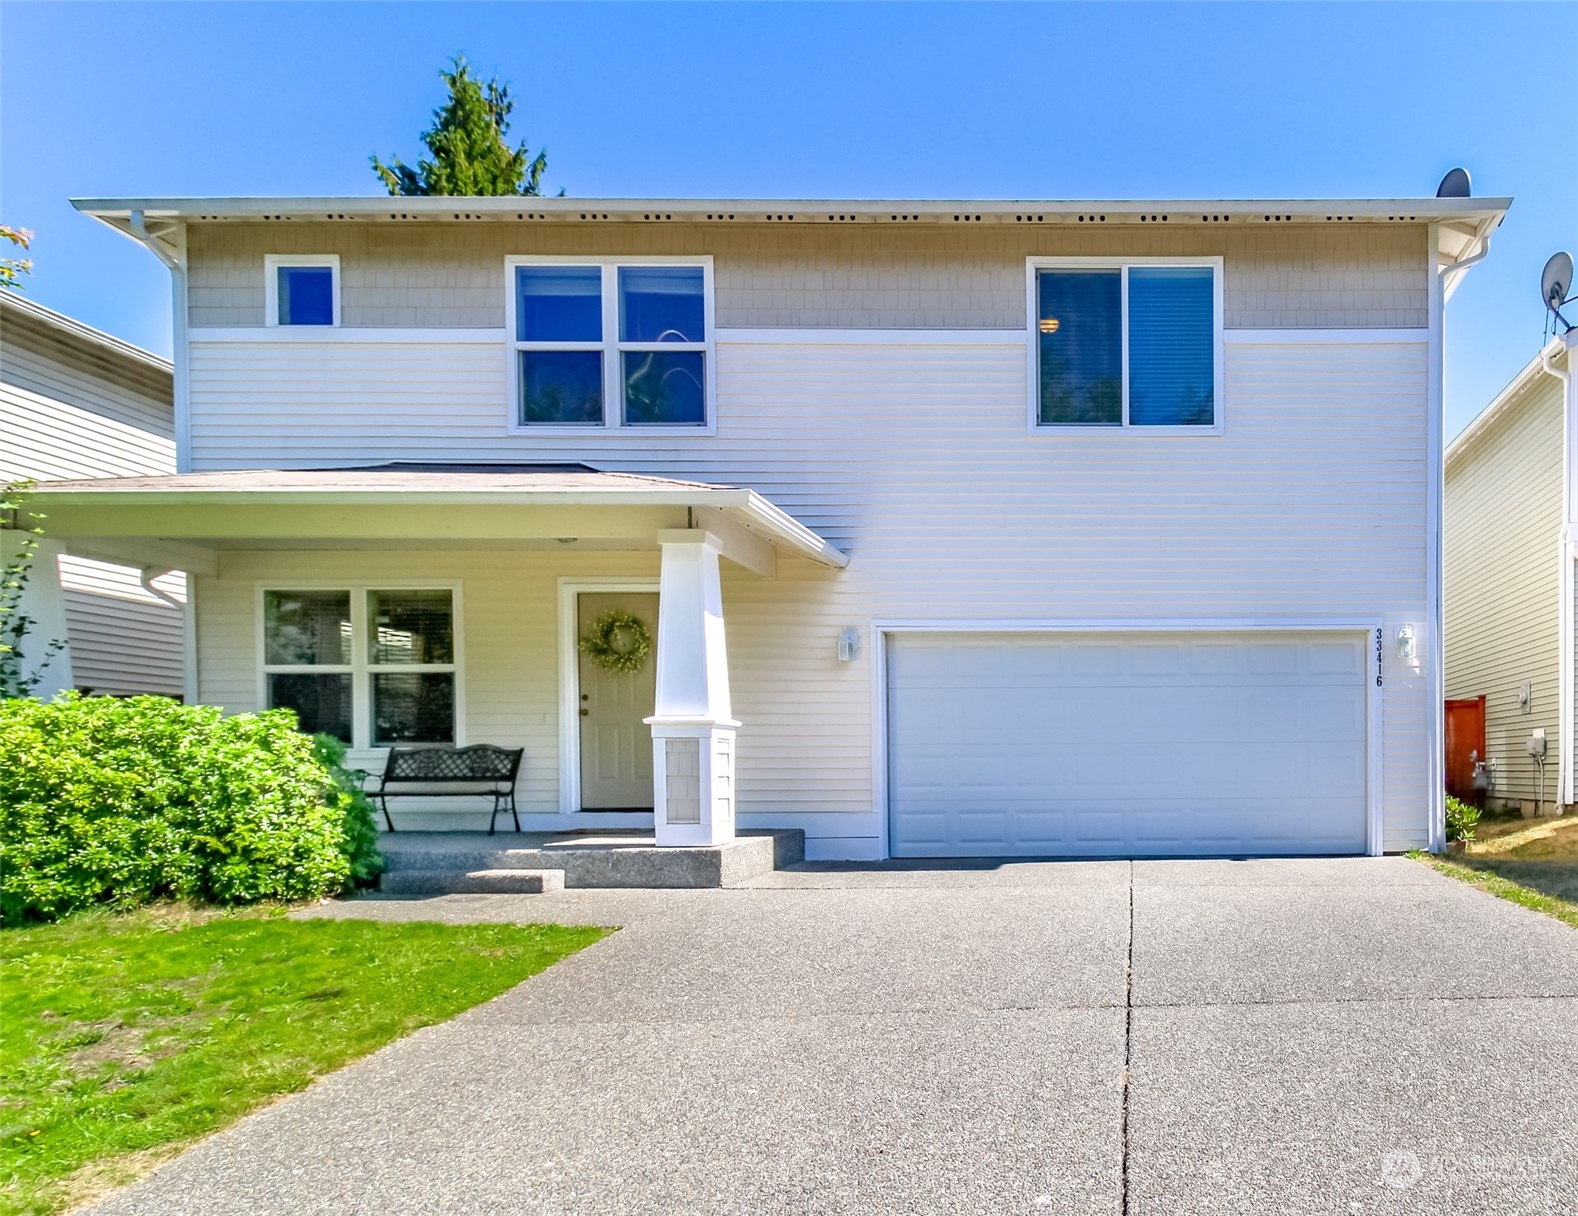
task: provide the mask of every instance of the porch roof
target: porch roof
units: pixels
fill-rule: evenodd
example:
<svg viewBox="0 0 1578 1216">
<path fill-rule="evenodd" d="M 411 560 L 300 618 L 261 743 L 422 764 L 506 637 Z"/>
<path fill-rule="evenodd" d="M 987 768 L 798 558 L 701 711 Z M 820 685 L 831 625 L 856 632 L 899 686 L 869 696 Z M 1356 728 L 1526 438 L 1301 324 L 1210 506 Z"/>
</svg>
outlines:
<svg viewBox="0 0 1578 1216">
<path fill-rule="evenodd" d="M 593 469 L 580 464 L 393 464 L 348 468 L 242 470 L 41 482 L 30 493 L 42 510 L 48 535 L 82 541 L 72 548 L 103 551 L 110 537 L 165 543 L 164 560 L 180 568 L 167 544 L 213 549 L 297 541 L 314 548 L 339 540 L 464 541 L 574 543 L 585 537 L 593 548 L 617 547 L 624 537 L 655 545 L 658 530 L 700 528 L 720 534 L 726 555 L 753 569 L 760 565 L 763 545 L 839 569 L 849 563 L 845 553 L 751 488 Z M 533 508 L 500 514 L 498 508 Z"/>
</svg>

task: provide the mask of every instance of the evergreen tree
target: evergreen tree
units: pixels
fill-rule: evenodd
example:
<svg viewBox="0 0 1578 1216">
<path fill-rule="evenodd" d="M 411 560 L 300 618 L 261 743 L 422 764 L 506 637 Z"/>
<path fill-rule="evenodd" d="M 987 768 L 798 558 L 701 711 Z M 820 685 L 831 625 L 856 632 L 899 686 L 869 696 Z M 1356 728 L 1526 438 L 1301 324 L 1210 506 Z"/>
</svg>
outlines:
<svg viewBox="0 0 1578 1216">
<path fill-rule="evenodd" d="M 414 170 L 396 156 L 386 165 L 374 154 L 370 162 L 392 196 L 458 195 L 462 196 L 541 195 L 541 178 L 548 164 L 545 150 L 532 157 L 525 142 L 513 149 L 506 140 L 513 103 L 508 88 L 495 77 L 485 84 L 472 74 L 464 55 L 455 55 L 450 70 L 439 72 L 449 89 L 449 100 L 434 112 L 433 126 L 421 135 L 431 158 L 421 158 Z"/>
</svg>

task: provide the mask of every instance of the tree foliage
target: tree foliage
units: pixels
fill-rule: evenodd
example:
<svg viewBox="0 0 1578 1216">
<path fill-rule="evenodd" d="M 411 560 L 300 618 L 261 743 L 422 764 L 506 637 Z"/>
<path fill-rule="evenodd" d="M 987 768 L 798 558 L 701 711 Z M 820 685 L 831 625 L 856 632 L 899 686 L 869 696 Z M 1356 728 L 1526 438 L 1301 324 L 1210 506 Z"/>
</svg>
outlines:
<svg viewBox="0 0 1578 1216">
<path fill-rule="evenodd" d="M 547 161 L 546 151 L 540 150 L 533 157 L 524 141 L 516 148 L 508 143 L 509 117 L 514 107 L 508 88 L 496 76 L 485 83 L 473 74 L 464 55 L 455 55 L 450 70 L 439 72 L 449 91 L 448 100 L 433 113 L 433 125 L 421 135 L 430 156 L 420 158 L 414 169 L 393 155 L 387 165 L 374 154 L 370 163 L 392 196 L 539 196 Z"/>
<path fill-rule="evenodd" d="M 33 268 L 32 260 L 7 257 L 0 257 L 0 287 L 19 291 L 23 289 L 22 276 L 30 274 Z M 0 239 L 20 247 L 24 251 L 29 249 L 34 235 L 32 231 L 0 224 Z"/>
</svg>

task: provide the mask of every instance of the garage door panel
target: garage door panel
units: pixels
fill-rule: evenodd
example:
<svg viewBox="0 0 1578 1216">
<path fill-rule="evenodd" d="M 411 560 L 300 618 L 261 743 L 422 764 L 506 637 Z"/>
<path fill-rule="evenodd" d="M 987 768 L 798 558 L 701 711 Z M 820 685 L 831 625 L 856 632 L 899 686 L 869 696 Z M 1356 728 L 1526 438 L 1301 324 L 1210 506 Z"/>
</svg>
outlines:
<svg viewBox="0 0 1578 1216">
<path fill-rule="evenodd" d="M 889 789 L 894 853 L 901 855 L 1187 855 L 1364 851 L 1366 788 L 1366 638 L 1312 634 L 1197 634 L 1081 636 L 1051 634 L 939 635 L 897 635 L 889 642 Z"/>
</svg>

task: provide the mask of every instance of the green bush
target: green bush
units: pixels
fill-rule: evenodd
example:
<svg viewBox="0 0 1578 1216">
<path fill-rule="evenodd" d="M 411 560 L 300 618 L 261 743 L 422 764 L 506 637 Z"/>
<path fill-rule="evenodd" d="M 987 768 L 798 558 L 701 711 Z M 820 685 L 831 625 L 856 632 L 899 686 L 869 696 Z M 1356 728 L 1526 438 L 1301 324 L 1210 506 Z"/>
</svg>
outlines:
<svg viewBox="0 0 1578 1216">
<path fill-rule="evenodd" d="M 1445 814 L 1446 836 L 1449 841 L 1472 841 L 1475 836 L 1475 831 L 1482 814 L 1480 808 L 1447 794 Z"/>
<path fill-rule="evenodd" d="M 329 771 L 339 791 L 343 813 L 343 838 L 342 848 L 350 867 L 350 878 L 355 887 L 373 886 L 383 871 L 383 859 L 377 848 L 378 835 L 374 807 L 364 791 L 360 777 L 345 766 L 346 744 L 333 736 L 320 734 L 313 736 L 316 757 Z"/>
<path fill-rule="evenodd" d="M 94 903 L 132 904 L 170 898 L 226 904 L 316 898 L 344 891 L 377 857 L 358 825 L 371 820 L 336 781 L 289 710 L 227 716 L 211 706 L 187 706 L 163 697 L 108 698 L 67 695 L 55 701 L 0 699 L 0 920 L 52 919 Z"/>
</svg>

